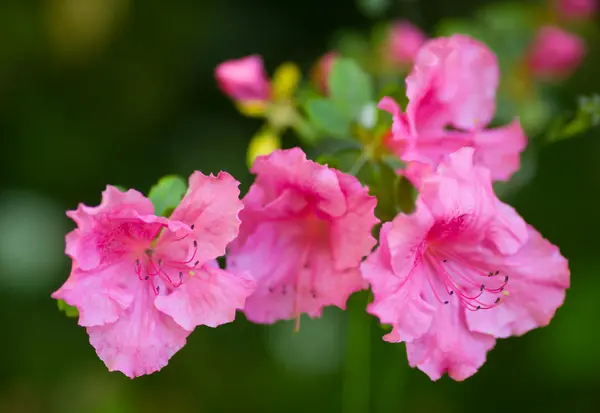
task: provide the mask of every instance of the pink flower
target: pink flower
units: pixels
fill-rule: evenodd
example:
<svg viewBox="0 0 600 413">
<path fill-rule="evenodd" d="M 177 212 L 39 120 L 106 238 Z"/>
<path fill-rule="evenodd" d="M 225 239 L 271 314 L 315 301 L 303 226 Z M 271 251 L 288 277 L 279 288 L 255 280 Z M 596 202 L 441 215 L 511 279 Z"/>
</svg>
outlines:
<svg viewBox="0 0 600 413">
<path fill-rule="evenodd" d="M 73 260 L 72 272 L 62 287 L 51 296 L 62 299 L 79 310 L 79 324 L 87 328 L 91 343 L 111 372 L 117 370 L 132 378 L 157 371 L 167 364 L 169 358 L 185 344 L 186 338 L 197 325 L 217 326 L 234 320 L 236 309 L 243 308 L 247 296 L 254 291 L 254 282 L 245 274 L 227 272 L 219 269 L 214 260 L 225 253 L 225 246 L 236 237 L 240 222 L 237 215 L 242 207 L 237 183 L 229 174 L 222 172 L 216 177 L 195 172 L 190 178 L 189 190 L 169 219 L 155 216 L 152 203 L 136 190 L 122 192 L 109 185 L 98 208 L 80 204 L 77 210 L 66 213 L 77 223 L 77 228 L 66 236 L 66 252 Z"/>
<path fill-rule="evenodd" d="M 257 55 L 252 55 L 247 57 L 239 59 L 226 61 L 218 65 L 215 71 L 216 78 L 219 85 L 223 92 L 233 100 L 242 102 L 259 101 L 269 101 L 271 93 L 271 87 L 263 66 L 262 58 Z"/>
<path fill-rule="evenodd" d="M 540 28 L 534 40 L 529 53 L 528 60 L 529 67 L 532 73 L 536 76 L 544 78 L 563 78 L 568 76 L 580 65 L 585 53 L 585 46 L 583 42 L 579 37 L 564 30 L 558 27 L 548 26 Z"/>
<path fill-rule="evenodd" d="M 426 171 L 434 170 L 444 156 L 466 146 L 476 148 L 475 161 L 491 169 L 493 180 L 507 180 L 520 167 L 520 152 L 526 147 L 526 136 L 517 120 L 506 126 L 493 129 L 485 129 L 493 117 L 495 109 L 495 95 L 498 84 L 498 63 L 492 52 L 482 43 L 463 35 L 455 35 L 448 38 L 439 38 L 428 41 L 418 53 L 413 70 L 406 80 L 409 101 L 406 113 L 402 113 L 398 105 L 390 98 L 386 97 L 380 102 L 379 107 L 392 114 L 393 120 L 392 132 L 393 136 L 387 143 L 388 148 L 404 161 L 409 163 L 409 170 L 402 172 L 417 185 Z"/>
<path fill-rule="evenodd" d="M 559 16 L 566 19 L 587 19 L 592 18 L 596 11 L 597 7 L 597 0 L 556 0 L 556 10 Z"/>
<path fill-rule="evenodd" d="M 379 246 L 361 266 L 363 275 L 371 284 L 375 300 L 367 309 L 384 323 L 393 325 L 393 330 L 383 338 L 390 342 L 405 342 L 410 365 L 421 369 L 434 381 L 447 372 L 454 380 L 463 380 L 474 374 L 485 362 L 486 354 L 495 344 L 495 339 L 523 334 L 534 328 L 547 325 L 563 301 L 570 277 L 567 262 L 556 248 L 525 223 L 511 207 L 500 202 L 493 193 L 489 170 L 474 164 L 474 149 L 463 148 L 449 156 L 438 168 L 436 174 L 429 176 L 423 181 L 415 212 L 410 215 L 399 214 L 392 222 L 383 224 Z"/>
<path fill-rule="evenodd" d="M 385 52 L 386 59 L 400 65 L 408 65 L 412 64 L 418 51 L 427 39 L 425 34 L 417 27 L 408 21 L 400 20 L 393 24 L 389 32 Z"/>
<path fill-rule="evenodd" d="M 312 317 L 320 316 L 323 306 L 334 305 L 344 309 L 348 295 L 366 287 L 359 271 L 359 265 L 363 257 L 370 252 L 375 243 L 370 230 L 378 221 L 374 215 L 376 199 L 368 194 L 356 178 L 308 160 L 302 150 L 296 148 L 289 150 L 277 150 L 267 157 L 258 157 L 251 171 L 256 174 L 256 180 L 243 200 L 244 206 L 241 216 L 240 237 L 231 245 L 227 258 L 228 267 L 234 271 L 248 270 L 257 281 L 257 290 L 246 302 L 245 313 L 250 320 L 259 323 L 272 323 L 278 320 L 297 318 L 304 312 Z"/>
<path fill-rule="evenodd" d="M 323 55 L 317 62 L 313 68 L 312 77 L 313 81 L 321 93 L 326 94 L 328 93 L 328 88 L 327 83 L 329 74 L 332 68 L 335 61 L 339 56 L 338 52 L 332 51 Z"/>
</svg>

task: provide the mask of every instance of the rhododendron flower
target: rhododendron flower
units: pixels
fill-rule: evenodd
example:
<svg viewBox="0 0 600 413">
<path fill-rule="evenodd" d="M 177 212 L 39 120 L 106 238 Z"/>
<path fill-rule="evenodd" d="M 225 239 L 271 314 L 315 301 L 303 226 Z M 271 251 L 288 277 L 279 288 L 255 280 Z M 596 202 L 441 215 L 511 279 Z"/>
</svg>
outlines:
<svg viewBox="0 0 600 413">
<path fill-rule="evenodd" d="M 308 160 L 302 150 L 296 148 L 289 150 L 277 150 L 267 157 L 258 157 L 252 168 L 256 180 L 243 200 L 244 208 L 240 215 L 242 222 L 239 238 L 230 246 L 227 258 L 228 268 L 235 271 L 248 270 L 257 281 L 257 290 L 246 302 L 245 313 L 250 320 L 259 323 L 272 323 L 278 320 L 297 318 L 304 312 L 312 317 L 320 316 L 323 306 L 333 305 L 343 308 L 349 295 L 354 292 L 363 289 L 366 285 L 359 272 L 359 265 L 363 257 L 370 252 L 375 243 L 370 231 L 377 220 L 374 215 L 376 199 L 368 194 L 356 178 Z"/>
<path fill-rule="evenodd" d="M 393 325 L 393 330 L 383 338 L 390 342 L 406 342 L 409 364 L 424 371 L 434 381 L 447 372 L 454 380 L 463 380 L 475 373 L 485 361 L 487 351 L 493 347 L 497 338 L 523 334 L 534 328 L 547 325 L 557 309 L 563 302 L 570 275 L 566 259 L 561 256 L 558 249 L 540 236 L 536 231 L 525 223 L 511 207 L 500 202 L 493 193 L 489 169 L 474 165 L 474 148 L 463 148 L 449 156 L 438 168 L 437 173 L 424 178 L 414 214 L 401 214 L 382 227 L 379 246 L 362 265 L 363 276 L 371 283 L 374 299 L 367 309 L 384 323 Z"/>
<path fill-rule="evenodd" d="M 425 34 L 417 27 L 408 21 L 400 20 L 393 24 L 389 31 L 384 53 L 386 59 L 394 63 L 402 65 L 411 65 L 422 45 L 426 42 L 427 38 Z"/>
<path fill-rule="evenodd" d="M 239 59 L 231 60 L 219 64 L 215 70 L 215 75 L 219 86 L 225 94 L 234 100 L 243 103 L 254 103 L 265 102 L 269 100 L 271 95 L 271 87 L 267 76 L 263 66 L 262 58 L 257 55 L 252 55 L 247 57 Z"/>
<path fill-rule="evenodd" d="M 592 18 L 596 11 L 597 7 L 597 0 L 556 0 L 556 10 L 559 16 L 566 19 L 587 19 Z"/>
<path fill-rule="evenodd" d="M 329 74 L 332 68 L 335 61 L 339 56 L 338 52 L 333 51 L 325 54 L 317 61 L 312 70 L 312 79 L 314 83 L 322 94 L 328 94 L 328 88 L 327 83 Z"/>
<path fill-rule="evenodd" d="M 563 78 L 569 76 L 579 65 L 585 54 L 585 46 L 581 38 L 558 27 L 550 26 L 545 26 L 540 28 L 534 40 L 529 54 L 528 63 L 531 72 L 535 75 L 544 78 Z"/>
<path fill-rule="evenodd" d="M 491 169 L 493 180 L 507 180 L 520 166 L 520 153 L 526 145 L 526 137 L 517 119 L 507 126 L 491 129 L 485 129 L 495 113 L 495 95 L 498 84 L 499 71 L 496 56 L 483 44 L 465 35 L 456 35 L 446 38 L 438 38 L 428 41 L 419 51 L 412 71 L 406 79 L 408 102 L 406 113 L 402 113 L 398 105 L 390 98 L 383 98 L 378 107 L 393 115 L 392 138 L 387 141 L 387 147 L 405 162 L 417 162 L 418 166 L 410 167 L 420 173 L 403 172 L 418 186 L 423 170 L 434 170 L 444 156 L 466 146 L 476 148 L 475 161 Z"/>
<path fill-rule="evenodd" d="M 66 252 L 73 260 L 72 272 L 63 286 L 53 294 L 53 298 L 60 299 L 79 310 L 79 324 L 87 328 L 91 343 L 110 371 L 118 370 L 131 378 L 156 371 L 166 365 L 170 357 L 185 344 L 186 338 L 197 325 L 217 326 L 234 320 L 236 309 L 243 308 L 246 297 L 254 291 L 254 280 L 242 273 L 231 273 L 219 269 L 214 260 L 224 254 L 226 245 L 237 236 L 239 225 L 238 213 L 242 207 L 237 182 L 228 174 L 222 172 L 216 177 L 195 172 L 190 178 L 188 192 L 169 218 L 155 216 L 152 202 L 134 189 L 123 193 L 109 185 L 98 208 L 79 205 L 78 209 L 67 213 L 77 224 L 77 228 L 66 236 Z"/>
</svg>

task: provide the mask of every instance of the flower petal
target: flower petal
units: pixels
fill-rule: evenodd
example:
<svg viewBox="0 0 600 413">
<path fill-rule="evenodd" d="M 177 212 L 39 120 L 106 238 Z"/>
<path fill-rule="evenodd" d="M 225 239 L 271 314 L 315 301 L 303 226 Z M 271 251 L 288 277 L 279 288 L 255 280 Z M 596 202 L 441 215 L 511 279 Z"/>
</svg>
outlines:
<svg viewBox="0 0 600 413">
<path fill-rule="evenodd" d="M 485 363 L 487 352 L 496 345 L 494 337 L 487 335 L 469 331 L 465 322 L 465 310 L 456 303 L 438 306 L 429 332 L 412 342 L 406 344 L 409 363 L 412 367 L 417 367 L 425 373 L 433 380 L 438 380 L 445 372 L 454 380 L 461 381 L 476 373 L 479 368 Z"/>
<path fill-rule="evenodd" d="M 521 335 L 532 329 L 547 325 L 552 319 L 557 308 L 561 306 L 565 297 L 565 291 L 569 286 L 570 273 L 567 260 L 561 255 L 557 247 L 546 240 L 536 231 L 532 227 L 528 227 L 529 235 L 529 240 L 525 246 L 515 254 L 507 257 L 498 262 L 497 266 L 502 274 L 509 276 L 509 280 L 506 288 L 508 295 L 502 298 L 502 302 L 493 309 L 467 313 L 468 326 L 471 330 L 493 335 L 500 338 L 516 335 Z"/>
<path fill-rule="evenodd" d="M 147 283 L 138 283 L 133 303 L 127 310 L 116 322 L 101 326 L 87 327 L 91 345 L 95 348 L 98 355 L 104 362 L 110 371 L 120 371 L 130 378 L 152 373 L 159 370 L 166 365 L 171 356 L 184 346 L 189 332 L 185 330 L 176 323 L 171 318 L 154 307 L 153 302 L 155 296 Z"/>
<path fill-rule="evenodd" d="M 239 182 L 226 172 L 220 172 L 216 177 L 212 175 L 207 176 L 197 171 L 190 176 L 188 191 L 177 208 L 173 212 L 170 219 L 176 221 L 180 221 L 188 225 L 194 226 L 193 230 L 197 241 L 197 249 L 195 257 L 201 264 L 215 259 L 225 254 L 225 247 L 237 236 L 240 223 L 238 216 L 239 211 L 244 207 L 239 198 Z"/>
<path fill-rule="evenodd" d="M 79 314 L 79 325 L 86 327 L 97 326 L 115 322 L 130 306 L 133 300 L 131 285 L 127 283 L 127 279 L 135 279 L 135 275 L 133 265 L 121 264 L 123 265 L 114 265 L 89 271 L 83 271 L 74 265 L 70 276 L 60 289 L 52 294 L 52 298 L 64 300 L 67 304 L 77 307 Z"/>
<path fill-rule="evenodd" d="M 256 288 L 254 280 L 248 275 L 243 273 L 235 274 L 211 265 L 205 265 L 201 268 L 194 270 L 193 276 L 186 279 L 184 283 L 168 295 L 158 296 L 155 301 L 155 305 L 159 310 L 173 318 L 180 326 L 191 332 L 197 325 L 205 325 L 212 327 L 231 322 L 235 319 L 236 310 L 243 310 L 246 299 Z"/>
</svg>

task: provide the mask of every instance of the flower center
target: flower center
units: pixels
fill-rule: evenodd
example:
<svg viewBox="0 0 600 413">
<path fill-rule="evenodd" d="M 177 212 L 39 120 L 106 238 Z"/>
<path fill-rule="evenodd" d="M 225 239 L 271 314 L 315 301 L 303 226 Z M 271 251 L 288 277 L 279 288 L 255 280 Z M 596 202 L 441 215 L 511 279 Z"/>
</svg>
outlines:
<svg viewBox="0 0 600 413">
<path fill-rule="evenodd" d="M 470 311 L 474 311 L 491 309 L 502 303 L 502 297 L 509 294 L 506 288 L 509 281 L 509 276 L 501 273 L 496 269 L 489 271 L 483 270 L 477 265 L 466 261 L 452 254 L 445 254 L 442 258 L 439 253 L 434 252 L 427 254 L 426 258 L 432 270 L 428 272 L 428 281 L 435 297 L 441 303 L 447 305 L 454 299 L 458 301 L 460 305 Z"/>
<path fill-rule="evenodd" d="M 190 277 L 195 275 L 194 270 L 199 264 L 199 260 L 195 260 L 198 248 L 197 240 L 191 240 L 193 234 L 186 234 L 185 236 L 172 240 L 167 241 L 164 246 L 158 247 L 152 246 L 145 248 L 141 254 L 136 257 L 134 264 L 134 271 L 140 281 L 147 281 L 155 294 L 159 296 L 162 284 L 168 288 L 176 288 L 182 285 L 186 276 Z M 184 261 L 180 261 L 171 259 L 172 255 L 168 252 L 167 247 L 170 251 L 173 247 L 181 251 L 192 251 L 186 254 L 191 256 Z M 191 247 L 182 243 L 188 243 L 191 241 Z M 191 225 L 192 230 L 195 225 Z"/>
</svg>

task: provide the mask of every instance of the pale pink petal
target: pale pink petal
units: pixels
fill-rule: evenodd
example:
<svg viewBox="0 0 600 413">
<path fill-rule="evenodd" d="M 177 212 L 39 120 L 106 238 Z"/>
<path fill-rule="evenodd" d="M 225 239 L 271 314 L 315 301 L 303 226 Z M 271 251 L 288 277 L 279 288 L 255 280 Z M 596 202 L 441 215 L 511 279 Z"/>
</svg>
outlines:
<svg viewBox="0 0 600 413">
<path fill-rule="evenodd" d="M 490 169 L 492 180 L 497 181 L 507 181 L 520 167 L 520 154 L 525 149 L 527 142 L 527 138 L 517 118 L 513 122 L 506 126 L 474 132 L 474 145 L 476 149 L 475 158 L 475 162 Z"/>
<path fill-rule="evenodd" d="M 104 362 L 110 371 L 120 371 L 130 378 L 152 373 L 159 370 L 166 365 L 171 356 L 184 346 L 189 332 L 182 328 L 169 317 L 155 308 L 153 304 L 155 296 L 146 283 L 139 283 L 136 288 L 133 303 L 121 317 L 114 323 L 87 328 L 91 343 L 98 355 Z"/>
<path fill-rule="evenodd" d="M 187 193 L 172 214 L 170 220 L 183 222 L 193 228 L 197 244 L 195 259 L 201 264 L 214 259 L 225 254 L 225 247 L 237 236 L 240 223 L 238 213 L 244 207 L 239 198 L 239 182 L 226 172 L 220 172 L 216 177 L 212 175 L 207 176 L 197 171 L 189 177 L 189 187 Z"/>
<path fill-rule="evenodd" d="M 219 86 L 226 95 L 235 100 L 242 101 L 267 101 L 270 97 L 270 85 L 263 66 L 262 58 L 257 55 L 252 55 L 247 57 L 238 59 L 230 60 L 219 64 L 215 70 L 215 75 Z"/>
<path fill-rule="evenodd" d="M 73 269 L 68 279 L 59 290 L 52 294 L 52 298 L 64 300 L 68 304 L 77 308 L 79 312 L 79 325 L 86 327 L 97 326 L 114 322 L 129 308 L 133 300 L 132 283 L 136 281 L 133 264 L 124 263 L 120 265 L 114 265 L 89 271 L 83 271 L 77 268 Z"/>
<path fill-rule="evenodd" d="M 400 225 L 399 229 L 392 229 L 392 223 L 385 223 L 381 229 L 380 238 L 381 242 L 379 247 L 362 263 L 361 270 L 363 277 L 370 282 L 374 296 L 374 301 L 368 307 L 367 311 L 378 317 L 381 323 L 393 325 L 393 331 L 385 336 L 384 340 L 394 342 L 405 341 L 409 342 L 423 335 L 429 328 L 435 308 L 421 298 L 421 293 L 425 279 L 422 273 L 423 267 L 417 264 L 418 256 L 416 248 L 411 252 L 408 248 L 401 257 L 407 265 L 402 268 L 404 275 L 398 275 L 394 271 L 392 265 L 392 258 L 389 247 L 390 232 L 394 233 L 394 238 L 403 235 L 404 223 L 408 224 L 407 220 L 403 220 L 400 215 L 394 222 L 393 226 Z"/>
<path fill-rule="evenodd" d="M 460 381 L 464 380 L 476 373 L 479 368 L 485 363 L 487 352 L 495 346 L 495 338 L 488 335 L 468 331 L 465 321 L 464 309 L 457 304 L 438 306 L 429 332 L 412 342 L 406 344 L 409 363 L 412 367 L 417 367 L 425 373 L 433 380 L 437 380 L 445 373 L 455 380 Z"/>
<path fill-rule="evenodd" d="M 236 274 L 222 270 L 212 265 L 205 265 L 193 271 L 192 275 L 180 286 L 167 295 L 158 296 L 155 301 L 155 305 L 159 310 L 173 318 L 180 326 L 191 332 L 197 325 L 205 325 L 212 327 L 231 322 L 235 319 L 236 310 L 243 310 L 246 299 L 255 289 L 255 281 L 245 273 Z"/>
<path fill-rule="evenodd" d="M 557 308 L 562 305 L 565 297 L 565 291 L 569 286 L 570 273 L 567 260 L 561 255 L 559 249 L 543 238 L 534 228 L 529 227 L 529 241 L 519 252 L 498 262 L 497 266 L 500 270 L 500 276 L 507 275 L 509 279 L 506 289 L 508 295 L 502 297 L 502 303 L 496 307 L 490 310 L 467 313 L 467 320 L 471 330 L 493 335 L 500 338 L 516 335 L 521 335 L 534 328 L 546 326 L 551 321 Z"/>
<path fill-rule="evenodd" d="M 409 103 L 407 110 L 408 116 L 419 125 L 426 125 L 437 128 L 448 123 L 458 128 L 470 130 L 487 125 L 493 117 L 495 109 L 495 95 L 499 79 L 499 71 L 497 59 L 491 50 L 481 42 L 467 36 L 458 34 L 447 38 L 441 37 L 426 42 L 417 54 L 413 70 L 406 80 Z"/>
<path fill-rule="evenodd" d="M 512 207 L 497 200 L 495 204 L 495 210 L 494 217 L 489 226 L 486 232 L 487 241 L 486 246 L 495 249 L 501 254 L 507 255 L 516 253 L 520 249 L 526 244 L 529 238 L 529 232 L 525 222 Z"/>
<path fill-rule="evenodd" d="M 346 201 L 341 189 L 336 173 L 331 169 L 308 160 L 305 153 L 299 148 L 293 148 L 288 150 L 279 150 L 265 157 L 259 157 L 253 165 L 252 172 L 257 175 L 256 185 L 261 186 L 267 191 L 265 201 L 269 202 L 279 197 L 281 193 L 287 189 L 292 189 L 302 196 L 307 197 L 316 203 L 316 207 L 324 213 L 334 217 L 343 215 L 347 211 Z"/>
<path fill-rule="evenodd" d="M 335 269 L 342 270 L 358 266 L 364 256 L 370 253 L 376 242 L 370 233 L 373 226 L 379 222 L 374 213 L 377 201 L 374 197 L 368 195 L 367 189 L 363 187 L 355 177 L 336 171 L 341 190 L 346 198 L 347 211 L 344 215 L 331 223 L 331 248 Z"/>
</svg>

